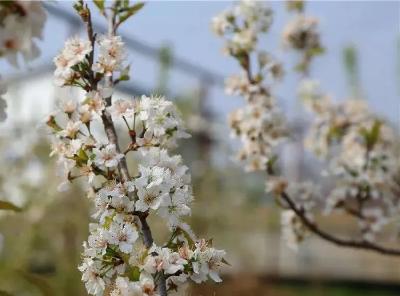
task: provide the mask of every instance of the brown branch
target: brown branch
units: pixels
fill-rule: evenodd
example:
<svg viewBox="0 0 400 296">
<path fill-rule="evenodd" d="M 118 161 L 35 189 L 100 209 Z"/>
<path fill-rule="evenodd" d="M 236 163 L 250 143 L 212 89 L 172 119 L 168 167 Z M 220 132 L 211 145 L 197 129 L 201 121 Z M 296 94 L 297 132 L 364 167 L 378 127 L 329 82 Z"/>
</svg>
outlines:
<svg viewBox="0 0 400 296">
<path fill-rule="evenodd" d="M 305 226 L 313 233 L 321 238 L 334 244 L 338 246 L 347 247 L 357 249 L 361 249 L 375 252 L 386 255 L 396 256 L 400 256 L 400 250 L 398 249 L 388 248 L 368 241 L 362 240 L 354 240 L 341 238 L 334 236 L 327 232 L 321 229 L 312 221 L 305 215 L 305 211 L 301 208 L 297 208 L 296 204 L 286 192 L 281 193 L 282 198 L 295 213 L 300 219 Z"/>
</svg>

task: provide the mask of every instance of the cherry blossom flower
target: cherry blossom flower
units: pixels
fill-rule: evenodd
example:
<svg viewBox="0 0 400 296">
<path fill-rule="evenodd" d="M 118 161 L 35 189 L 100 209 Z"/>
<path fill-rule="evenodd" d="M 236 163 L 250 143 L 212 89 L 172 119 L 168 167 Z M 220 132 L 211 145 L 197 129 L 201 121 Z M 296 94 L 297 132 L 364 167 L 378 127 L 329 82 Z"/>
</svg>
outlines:
<svg viewBox="0 0 400 296">
<path fill-rule="evenodd" d="M 96 63 L 93 66 L 93 71 L 101 73 L 106 76 L 110 76 L 113 72 L 122 70 L 122 65 L 125 59 L 126 53 L 125 54 L 124 44 L 120 36 L 111 36 L 113 37 L 105 36 L 100 36 L 98 39 L 99 49 L 100 53 Z"/>
<path fill-rule="evenodd" d="M 98 148 L 93 148 L 93 152 L 95 156 L 94 161 L 95 164 L 101 167 L 105 167 L 112 168 L 117 166 L 118 165 L 118 161 L 123 157 L 123 155 L 117 152 L 115 144 L 107 144 L 106 146 Z"/>
</svg>

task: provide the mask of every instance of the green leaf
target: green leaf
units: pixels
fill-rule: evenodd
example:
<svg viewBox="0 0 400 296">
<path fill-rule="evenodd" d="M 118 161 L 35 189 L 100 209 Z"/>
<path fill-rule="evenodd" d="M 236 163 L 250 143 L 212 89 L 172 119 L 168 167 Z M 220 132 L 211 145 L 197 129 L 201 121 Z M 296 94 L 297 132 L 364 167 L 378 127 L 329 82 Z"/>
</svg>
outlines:
<svg viewBox="0 0 400 296">
<path fill-rule="evenodd" d="M 304 2 L 302 1 L 286 1 L 286 6 L 288 11 L 293 11 L 302 12 L 304 9 Z"/>
<path fill-rule="evenodd" d="M 50 127 L 56 132 L 61 131 L 62 129 L 57 123 L 54 116 L 50 116 L 46 123 L 49 127 Z"/>
<path fill-rule="evenodd" d="M 339 141 L 343 136 L 344 134 L 344 130 L 341 128 L 333 126 L 333 127 L 330 128 L 327 135 L 327 140 L 330 144 L 331 143 L 335 140 Z"/>
<path fill-rule="evenodd" d="M 85 162 L 89 159 L 85 151 L 82 148 L 78 151 L 78 155 L 79 159 Z"/>
<path fill-rule="evenodd" d="M 131 268 L 129 272 L 128 276 L 131 281 L 139 281 L 140 276 L 140 272 L 139 267 L 135 266 Z"/>
<path fill-rule="evenodd" d="M 13 296 L 13 295 L 5 291 L 1 290 L 0 291 L 0 296 Z"/>
<path fill-rule="evenodd" d="M 371 129 L 372 130 L 368 130 L 364 128 L 363 127 L 360 131 L 361 134 L 364 138 L 365 142 L 368 149 L 372 149 L 373 147 L 377 142 L 379 140 L 380 130 L 382 124 L 379 120 L 375 120 L 375 121 Z"/>
<path fill-rule="evenodd" d="M 267 165 L 267 172 L 271 174 L 273 174 L 275 172 L 276 168 L 276 164 L 278 160 L 278 156 L 276 155 L 274 155 L 268 160 Z"/>
<path fill-rule="evenodd" d="M 294 70 L 297 72 L 305 72 L 307 69 L 307 64 L 303 62 L 302 62 L 298 64 L 294 67 Z"/>
<path fill-rule="evenodd" d="M 73 8 L 76 9 L 74 10 L 78 12 L 79 15 L 80 13 L 83 9 L 83 2 L 80 0 L 81 1 L 76 1 L 73 6 Z"/>
<path fill-rule="evenodd" d="M 195 244 L 193 240 L 189 234 L 189 233 L 182 229 L 183 228 L 178 227 L 176 230 L 178 234 L 180 232 L 185 237 L 188 242 L 189 247 L 192 248 L 193 248 Z"/>
<path fill-rule="evenodd" d="M 107 216 L 106 216 L 103 226 L 105 229 L 109 229 L 113 220 L 113 217 Z"/>
<path fill-rule="evenodd" d="M 113 257 L 119 256 L 118 255 L 118 254 L 115 250 L 108 246 L 106 249 L 106 255 Z"/>
<path fill-rule="evenodd" d="M 103 0 L 93 0 L 94 3 L 97 7 L 103 14 L 104 11 L 104 5 L 105 1 Z"/>
<path fill-rule="evenodd" d="M 23 209 L 15 205 L 10 202 L 6 201 L 1 201 L 0 199 L 0 210 L 11 210 L 17 212 L 23 211 L 21 210 Z"/>
<path fill-rule="evenodd" d="M 130 73 L 130 65 L 128 65 L 128 66 L 124 68 L 121 72 L 119 79 L 119 81 L 128 81 L 130 78 L 129 71 Z"/>
<path fill-rule="evenodd" d="M 315 47 L 317 48 L 310 49 L 309 52 L 310 55 L 313 56 L 321 55 L 321 54 L 325 53 L 325 49 L 322 47 Z"/>
<path fill-rule="evenodd" d="M 371 148 L 375 145 L 379 138 L 380 133 L 380 129 L 382 124 L 380 121 L 376 120 L 371 130 L 370 135 Z"/>
<path fill-rule="evenodd" d="M 122 7 L 124 8 L 128 8 L 129 6 L 129 0 L 122 0 Z"/>
<path fill-rule="evenodd" d="M 119 19 L 119 23 L 123 23 L 125 21 L 130 17 L 137 13 L 145 4 L 144 2 L 139 2 L 134 5 L 126 9 L 125 13 L 121 14 Z"/>
</svg>

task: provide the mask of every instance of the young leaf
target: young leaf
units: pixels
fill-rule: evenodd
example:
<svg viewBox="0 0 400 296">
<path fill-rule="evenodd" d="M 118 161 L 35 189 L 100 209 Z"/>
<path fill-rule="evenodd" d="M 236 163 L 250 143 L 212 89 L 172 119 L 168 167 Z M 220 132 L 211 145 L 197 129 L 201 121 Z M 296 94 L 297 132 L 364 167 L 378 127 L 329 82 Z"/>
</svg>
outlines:
<svg viewBox="0 0 400 296">
<path fill-rule="evenodd" d="M 371 148 L 375 145 L 379 138 L 380 133 L 381 123 L 381 122 L 377 120 L 375 121 L 370 133 L 370 142 Z"/>
<path fill-rule="evenodd" d="M 128 66 L 124 68 L 121 72 L 119 79 L 119 81 L 128 81 L 130 78 L 129 71 L 130 73 L 130 65 L 128 65 Z"/>
<path fill-rule="evenodd" d="M 374 145 L 375 145 L 379 138 L 380 132 L 380 128 L 382 123 L 378 120 L 377 119 L 374 123 L 374 124 L 371 129 L 372 130 L 368 130 L 364 128 L 363 127 L 360 131 L 361 134 L 364 138 L 365 142 L 368 149 L 372 149 Z"/>
<path fill-rule="evenodd" d="M 78 156 L 80 160 L 83 160 L 81 161 L 85 162 L 89 159 L 85 151 L 81 148 L 78 152 Z"/>
<path fill-rule="evenodd" d="M 189 233 L 182 229 L 182 228 L 179 227 L 176 229 L 179 234 L 180 231 L 187 241 L 190 248 L 193 248 L 195 244 L 195 243 L 191 237 Z"/>
<path fill-rule="evenodd" d="M 94 3 L 100 11 L 102 14 L 104 11 L 104 5 L 105 1 L 103 0 L 93 0 Z"/>
<path fill-rule="evenodd" d="M 139 267 L 135 266 L 133 267 L 129 270 L 129 272 L 128 276 L 131 281 L 139 281 L 140 276 L 140 272 Z"/>
<path fill-rule="evenodd" d="M 2 201 L 0 199 L 0 210 L 11 210 L 17 212 L 19 212 L 23 210 L 19 207 L 11 203 L 12 202 Z"/>
<path fill-rule="evenodd" d="M 145 3 L 143 2 L 139 2 L 134 5 L 126 9 L 126 12 L 120 15 L 119 22 L 120 24 L 127 20 L 130 17 L 137 13 L 143 7 Z"/>
</svg>

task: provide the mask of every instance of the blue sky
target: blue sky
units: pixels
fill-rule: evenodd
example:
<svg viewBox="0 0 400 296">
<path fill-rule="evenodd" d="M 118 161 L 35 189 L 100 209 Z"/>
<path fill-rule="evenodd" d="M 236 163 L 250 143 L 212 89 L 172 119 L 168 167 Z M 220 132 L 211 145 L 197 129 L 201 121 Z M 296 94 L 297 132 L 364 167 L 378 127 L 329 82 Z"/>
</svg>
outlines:
<svg viewBox="0 0 400 296">
<path fill-rule="evenodd" d="M 362 85 L 367 98 L 373 109 L 400 125 L 400 87 L 398 67 L 399 57 L 397 44 L 399 40 L 399 2 L 367 1 L 348 2 L 336 1 L 322 1 L 307 3 L 307 14 L 319 17 L 323 43 L 328 51 L 325 55 L 316 59 L 313 66 L 312 75 L 321 81 L 323 88 L 339 99 L 344 99 L 348 93 L 341 57 L 343 47 L 350 44 L 356 45 L 358 49 Z M 235 61 L 221 54 L 222 41 L 211 33 L 209 25 L 210 19 L 219 12 L 230 5 L 230 1 L 203 1 L 193 2 L 151 1 L 137 15 L 123 25 L 122 32 L 152 45 L 157 46 L 168 43 L 172 47 L 175 54 L 225 76 L 239 71 Z M 290 16 L 286 13 L 282 2 L 270 2 L 275 12 L 275 21 L 270 34 L 261 38 L 261 46 L 272 51 L 276 57 L 285 61 L 285 67 L 289 74 L 296 58 L 284 52 L 280 45 L 280 32 Z M 62 46 L 65 39 L 71 32 L 61 20 L 50 16 L 45 30 L 44 41 L 40 43 L 42 54 L 41 58 L 30 65 L 27 70 L 52 58 Z M 132 65 L 132 78 L 135 83 L 151 89 L 156 81 L 158 68 L 157 63 L 132 51 L 130 58 Z M 276 91 L 282 101 L 282 105 L 292 111 L 295 101 L 295 93 L 298 77 L 290 73 Z M 241 100 L 226 97 L 221 89 L 215 87 L 210 93 L 210 102 L 214 108 L 228 110 L 240 104 Z M 196 85 L 197 80 L 175 70 L 172 74 L 170 87 L 174 93 L 186 90 Z M 72 13 L 71 2 L 56 3 Z M 8 73 L 16 71 L 6 67 Z"/>
</svg>

